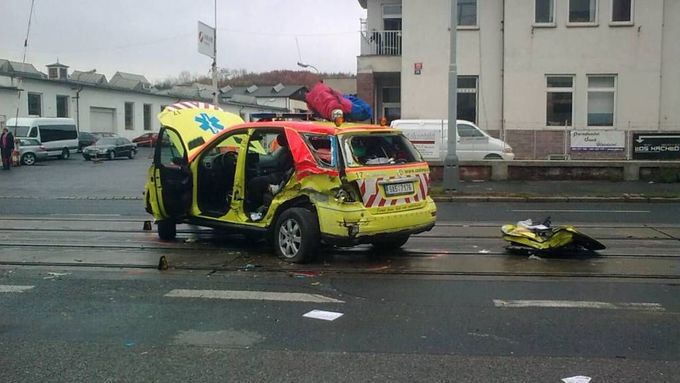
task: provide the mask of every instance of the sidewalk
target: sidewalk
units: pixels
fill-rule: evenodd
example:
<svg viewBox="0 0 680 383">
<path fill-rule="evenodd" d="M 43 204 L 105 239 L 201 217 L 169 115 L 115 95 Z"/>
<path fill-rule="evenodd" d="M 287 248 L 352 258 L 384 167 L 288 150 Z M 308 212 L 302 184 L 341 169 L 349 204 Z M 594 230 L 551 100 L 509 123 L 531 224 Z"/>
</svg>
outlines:
<svg viewBox="0 0 680 383">
<path fill-rule="evenodd" d="M 444 194 L 441 182 L 433 183 L 431 194 L 436 201 L 503 202 L 518 202 L 522 201 L 531 202 L 567 202 L 571 201 L 580 202 L 669 202 L 680 201 L 680 183 L 651 183 L 642 181 L 624 182 L 596 181 L 486 181 L 480 182 L 460 181 L 458 190 Z"/>
</svg>

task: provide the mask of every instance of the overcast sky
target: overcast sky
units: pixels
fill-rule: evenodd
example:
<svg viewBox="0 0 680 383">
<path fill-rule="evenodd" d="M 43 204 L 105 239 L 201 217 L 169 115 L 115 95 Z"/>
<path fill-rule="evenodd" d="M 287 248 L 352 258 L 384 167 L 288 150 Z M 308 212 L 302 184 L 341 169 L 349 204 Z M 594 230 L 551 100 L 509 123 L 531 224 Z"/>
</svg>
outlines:
<svg viewBox="0 0 680 383">
<path fill-rule="evenodd" d="M 152 82 L 177 75 L 182 71 L 208 75 L 212 59 L 197 52 L 197 24 L 199 20 L 212 26 L 214 22 L 214 0 L 35 0 L 26 61 L 35 65 L 38 70 L 46 72 L 45 65 L 57 62 L 70 66 L 69 71 L 94 69 L 110 78 L 117 70 L 145 75 Z M 218 20 L 218 67 L 260 72 L 275 69 L 302 69 L 295 65 L 299 58 L 325 72 L 356 72 L 356 57 L 359 53 L 359 19 L 366 15 L 357 0 L 217 0 Z M 21 61 L 30 8 L 31 0 L 0 0 L 0 58 Z M 295 38 L 299 43 L 299 55 Z"/>
</svg>

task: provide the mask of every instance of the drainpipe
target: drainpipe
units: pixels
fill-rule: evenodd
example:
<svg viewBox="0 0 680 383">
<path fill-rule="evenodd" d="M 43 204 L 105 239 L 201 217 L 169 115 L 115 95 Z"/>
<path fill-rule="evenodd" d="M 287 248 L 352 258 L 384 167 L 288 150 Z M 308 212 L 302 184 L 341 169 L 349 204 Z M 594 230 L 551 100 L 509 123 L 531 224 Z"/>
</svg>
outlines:
<svg viewBox="0 0 680 383">
<path fill-rule="evenodd" d="M 504 113 L 505 93 L 505 75 L 504 71 L 505 57 L 505 46 L 506 42 L 505 37 L 505 0 L 503 0 L 502 3 L 501 35 L 502 38 L 501 43 L 501 103 L 500 108 L 501 114 L 501 118 L 500 137 L 503 142 L 506 142 L 505 131 L 505 117 Z"/>
<path fill-rule="evenodd" d="M 82 85 L 81 87 L 77 88 L 76 91 L 76 97 L 75 95 L 76 103 L 76 125 L 78 133 L 80 133 L 79 114 L 79 103 L 80 93 L 83 89 Z"/>
<path fill-rule="evenodd" d="M 658 115 L 657 130 L 661 132 L 661 128 L 662 114 L 663 116 L 662 109 L 663 73 L 664 44 L 664 30 L 666 10 L 666 0 L 662 0 L 662 20 L 661 24 L 660 53 L 659 76 L 659 85 L 658 108 Z M 637 30 L 639 31 L 640 26 Z"/>
</svg>

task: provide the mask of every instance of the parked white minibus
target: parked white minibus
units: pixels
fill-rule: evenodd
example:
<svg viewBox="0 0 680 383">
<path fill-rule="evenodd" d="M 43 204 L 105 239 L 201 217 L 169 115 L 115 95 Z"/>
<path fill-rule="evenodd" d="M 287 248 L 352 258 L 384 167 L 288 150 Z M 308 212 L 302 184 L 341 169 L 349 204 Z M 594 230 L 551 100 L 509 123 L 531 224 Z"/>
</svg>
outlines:
<svg viewBox="0 0 680 383">
<path fill-rule="evenodd" d="M 48 156 L 57 156 L 63 159 L 68 159 L 72 153 L 76 153 L 78 148 L 78 132 L 74 120 L 69 118 L 20 117 L 22 118 L 12 118 L 7 121 L 6 127 L 13 133 L 16 138 L 37 138 L 48 151 Z"/>
</svg>

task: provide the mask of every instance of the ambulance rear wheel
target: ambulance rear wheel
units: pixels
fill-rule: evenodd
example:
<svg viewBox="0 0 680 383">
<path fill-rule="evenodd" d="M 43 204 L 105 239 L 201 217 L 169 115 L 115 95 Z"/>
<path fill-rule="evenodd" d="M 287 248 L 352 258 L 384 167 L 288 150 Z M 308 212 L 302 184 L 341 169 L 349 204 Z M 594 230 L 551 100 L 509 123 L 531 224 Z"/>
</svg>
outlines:
<svg viewBox="0 0 680 383">
<path fill-rule="evenodd" d="M 372 245 L 375 251 L 382 252 L 390 251 L 398 249 L 402 247 L 409 239 L 410 235 L 401 235 L 403 236 L 391 237 L 388 239 L 384 239 L 373 241 Z"/>
<path fill-rule="evenodd" d="M 295 207 L 285 210 L 279 217 L 276 222 L 274 229 L 274 245 L 277 255 L 281 258 L 289 262 L 298 263 L 303 263 L 310 260 L 313 256 L 320 243 L 320 231 L 317 217 L 313 212 L 307 209 Z"/>
<path fill-rule="evenodd" d="M 164 240 L 174 240 L 176 236 L 176 223 L 171 220 L 162 220 L 157 222 L 159 239 Z"/>
</svg>

